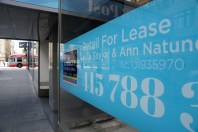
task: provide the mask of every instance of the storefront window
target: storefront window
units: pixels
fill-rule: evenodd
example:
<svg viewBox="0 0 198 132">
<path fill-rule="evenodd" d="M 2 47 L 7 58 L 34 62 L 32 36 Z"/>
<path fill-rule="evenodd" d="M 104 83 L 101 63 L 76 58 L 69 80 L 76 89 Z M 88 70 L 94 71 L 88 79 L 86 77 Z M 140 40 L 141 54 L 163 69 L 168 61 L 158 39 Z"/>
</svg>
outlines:
<svg viewBox="0 0 198 132">
<path fill-rule="evenodd" d="M 60 66 L 60 123 L 65 130 L 76 129 L 83 125 L 90 126 L 89 131 L 103 130 L 92 127 L 96 124 L 100 126 L 97 120 L 114 119 L 119 120 L 123 127 L 119 127 L 119 129 L 128 127 L 131 131 L 135 128 L 139 131 L 197 131 L 198 118 L 197 99 L 196 89 L 198 82 L 197 66 L 198 44 L 198 1 L 194 0 L 187 1 L 173 0 L 75 0 L 71 1 L 67 0 L 61 0 L 61 25 Z"/>
</svg>

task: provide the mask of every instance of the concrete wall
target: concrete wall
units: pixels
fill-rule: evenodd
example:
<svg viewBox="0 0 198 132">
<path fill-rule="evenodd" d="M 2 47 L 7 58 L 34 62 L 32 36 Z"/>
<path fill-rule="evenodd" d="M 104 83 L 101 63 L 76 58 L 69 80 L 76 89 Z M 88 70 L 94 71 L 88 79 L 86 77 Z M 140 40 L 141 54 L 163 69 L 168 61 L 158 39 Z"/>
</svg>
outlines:
<svg viewBox="0 0 198 132">
<path fill-rule="evenodd" d="M 44 41 L 40 43 L 40 89 L 49 89 L 49 43 L 48 41 Z"/>
<path fill-rule="evenodd" d="M 57 62 L 57 47 L 58 49 L 57 44 L 55 41 L 54 43 L 50 42 L 49 45 L 49 60 L 50 64 L 49 73 L 50 76 L 49 81 L 50 82 L 49 85 L 49 104 L 51 108 L 53 111 L 57 111 L 58 109 L 58 80 L 57 75 L 58 77 Z"/>
</svg>

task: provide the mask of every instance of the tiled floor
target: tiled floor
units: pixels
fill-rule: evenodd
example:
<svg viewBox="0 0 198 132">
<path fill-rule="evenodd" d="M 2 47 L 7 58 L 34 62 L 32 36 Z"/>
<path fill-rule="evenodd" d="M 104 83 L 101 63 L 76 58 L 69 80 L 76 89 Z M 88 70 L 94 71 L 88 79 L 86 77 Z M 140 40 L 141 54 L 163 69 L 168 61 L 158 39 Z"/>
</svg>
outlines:
<svg viewBox="0 0 198 132">
<path fill-rule="evenodd" d="M 16 69 L 11 70 L 8 68 L 6 69 L 0 68 L 0 132 L 57 132 L 57 115 L 50 111 L 50 109 L 48 105 L 48 100 L 47 98 L 43 99 L 39 99 L 36 94 L 31 81 L 28 74 L 28 70 L 24 69 L 20 69 L 14 68 Z M 53 120 L 56 119 L 55 121 Z"/>
</svg>

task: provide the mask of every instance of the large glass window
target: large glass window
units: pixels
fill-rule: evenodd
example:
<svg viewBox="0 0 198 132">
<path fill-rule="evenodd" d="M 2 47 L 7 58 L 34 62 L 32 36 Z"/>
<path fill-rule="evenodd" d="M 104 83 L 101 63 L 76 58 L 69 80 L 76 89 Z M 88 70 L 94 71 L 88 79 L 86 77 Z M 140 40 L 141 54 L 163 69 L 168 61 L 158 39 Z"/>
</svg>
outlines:
<svg viewBox="0 0 198 132">
<path fill-rule="evenodd" d="M 145 132 L 150 131 L 198 131 L 198 125 L 197 92 L 198 76 L 197 71 L 198 64 L 197 60 L 198 50 L 198 0 L 185 1 L 177 0 L 73 0 L 61 0 L 60 61 L 60 104 L 59 109 L 60 115 L 59 120 L 63 129 L 68 130 L 101 131 L 105 129 L 104 124 L 108 122 L 110 130 L 127 131 L 141 131 Z M 120 126 L 113 125 L 115 122 Z"/>
<path fill-rule="evenodd" d="M 120 1 L 100 0 L 102 1 L 92 0 L 80 1 L 76 0 L 72 1 L 66 0 L 62 0 L 61 4 L 62 6 L 62 13 L 61 17 L 62 21 L 61 30 L 61 41 L 62 45 L 60 50 L 64 50 L 61 55 L 64 61 L 60 63 L 60 70 L 62 66 L 63 68 L 63 73 L 60 71 L 60 81 L 62 81 L 60 91 L 60 120 L 62 127 L 66 130 L 78 129 L 82 126 L 89 126 L 84 130 L 91 131 L 98 130 L 102 130 L 102 128 L 94 129 L 94 126 L 90 125 L 98 122 L 107 121 L 107 123 L 111 123 L 116 119 L 116 122 L 125 129 L 134 130 L 124 123 L 122 123 L 115 118 L 109 115 L 112 113 L 104 112 L 94 106 L 96 106 L 92 101 L 91 106 L 89 100 L 84 100 L 84 96 L 88 93 L 95 94 L 101 97 L 104 86 L 101 81 L 102 81 L 104 77 L 101 73 L 106 72 L 109 73 L 109 70 L 103 70 L 100 68 L 104 68 L 117 67 L 114 63 L 111 67 L 109 58 L 105 58 L 109 53 L 109 47 L 103 46 L 101 45 L 101 41 L 99 37 L 103 34 L 102 41 L 108 43 L 114 45 L 112 41 L 116 41 L 116 34 L 111 36 L 105 35 L 105 30 L 110 32 L 118 26 L 121 27 L 123 23 L 110 24 L 106 27 L 100 29 L 100 26 L 124 14 L 125 13 L 149 2 L 148 0 L 140 1 Z M 76 95 L 75 93 L 77 89 L 85 89 L 85 94 L 80 92 Z M 95 91 L 90 87 L 96 83 L 97 91 Z M 75 92 L 66 91 L 71 88 Z M 113 123 L 112 125 L 112 130 L 118 127 L 117 126 L 113 127 Z M 75 41 L 72 43 L 73 40 L 77 40 L 79 37 L 80 41 Z M 81 38 L 78 36 L 85 35 L 85 37 Z M 93 95 L 90 100 L 95 100 Z M 65 50 L 65 46 L 71 47 Z M 84 62 L 80 64 L 81 60 Z M 99 30 L 96 28 L 99 27 Z M 97 73 L 98 70 L 100 73 Z"/>
<path fill-rule="evenodd" d="M 32 65 L 34 68 L 34 82 L 36 89 L 39 89 L 40 91 L 39 83 L 39 79 L 38 81 L 39 75 L 39 65 L 38 61 L 39 55 L 39 43 L 37 42 L 33 42 L 33 54 L 32 61 Z"/>
<path fill-rule="evenodd" d="M 39 96 L 39 88 L 40 90 L 38 78 L 39 74 L 38 75 L 39 70 L 38 72 L 39 68 L 38 59 L 39 53 L 38 55 L 39 51 L 39 43 L 36 41 L 29 41 L 28 44 L 28 52 L 27 50 L 28 55 L 28 59 L 29 69 L 32 79 L 33 83 L 34 81 L 34 86 L 37 93 Z"/>
</svg>

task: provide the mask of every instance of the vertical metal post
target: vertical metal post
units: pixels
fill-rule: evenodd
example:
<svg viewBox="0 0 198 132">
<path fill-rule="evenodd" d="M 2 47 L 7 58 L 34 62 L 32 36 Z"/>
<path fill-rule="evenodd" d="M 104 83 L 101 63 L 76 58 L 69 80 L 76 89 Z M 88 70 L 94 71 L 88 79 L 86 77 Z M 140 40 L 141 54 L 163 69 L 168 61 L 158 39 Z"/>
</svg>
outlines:
<svg viewBox="0 0 198 132">
<path fill-rule="evenodd" d="M 57 82 L 58 92 L 58 121 L 59 127 L 61 127 L 60 118 L 60 77 L 59 73 L 60 73 L 59 69 L 60 57 L 60 51 L 61 37 L 61 22 L 62 24 L 61 19 L 61 13 L 62 15 L 61 11 L 62 13 L 61 9 L 62 10 L 61 6 L 62 2 L 62 0 L 59 0 L 59 6 L 58 10 L 59 8 L 58 13 L 58 40 L 57 55 L 57 72 L 58 70 L 57 74 L 57 78 L 58 84 Z"/>
</svg>

